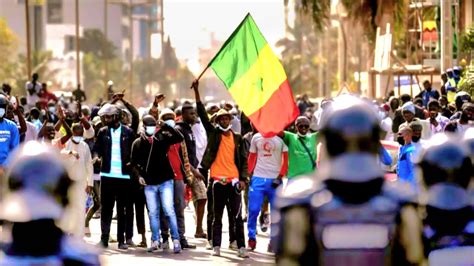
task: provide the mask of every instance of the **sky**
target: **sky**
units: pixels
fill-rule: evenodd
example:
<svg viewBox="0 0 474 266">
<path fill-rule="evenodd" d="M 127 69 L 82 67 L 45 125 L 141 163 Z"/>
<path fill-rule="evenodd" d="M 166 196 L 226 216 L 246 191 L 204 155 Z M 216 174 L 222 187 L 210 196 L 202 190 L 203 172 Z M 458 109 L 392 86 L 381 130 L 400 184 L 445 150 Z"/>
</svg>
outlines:
<svg viewBox="0 0 474 266">
<path fill-rule="evenodd" d="M 284 9 L 283 0 L 171 0 L 164 0 L 164 23 L 165 31 L 170 37 L 172 44 L 175 48 L 177 56 L 179 59 L 188 61 L 188 65 L 195 74 L 200 72 L 200 67 L 198 61 L 198 49 L 209 47 L 210 37 L 210 33 L 214 32 L 218 40 L 225 41 L 243 19 L 248 12 L 250 12 L 269 44 L 273 45 L 285 35 L 284 26 Z"/>
</svg>

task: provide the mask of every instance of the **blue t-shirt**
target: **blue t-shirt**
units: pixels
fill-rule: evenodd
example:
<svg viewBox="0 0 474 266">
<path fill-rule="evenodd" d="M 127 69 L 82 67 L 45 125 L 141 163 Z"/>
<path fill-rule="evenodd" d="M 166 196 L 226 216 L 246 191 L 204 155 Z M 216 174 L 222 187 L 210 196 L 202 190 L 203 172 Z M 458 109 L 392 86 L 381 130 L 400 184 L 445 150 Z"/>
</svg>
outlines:
<svg viewBox="0 0 474 266">
<path fill-rule="evenodd" d="M 0 124 L 0 166 L 4 166 L 6 160 L 11 151 L 16 148 L 19 144 L 19 132 L 16 124 L 8 119 L 4 119 Z"/>
<path fill-rule="evenodd" d="M 413 158 L 415 154 L 416 150 L 416 149 L 413 143 L 409 143 L 411 144 L 401 146 L 400 148 L 398 162 L 398 168 L 397 170 L 398 176 L 402 181 L 406 181 L 413 184 L 416 188 L 415 172 L 414 174 L 415 165 L 413 161 Z"/>
</svg>

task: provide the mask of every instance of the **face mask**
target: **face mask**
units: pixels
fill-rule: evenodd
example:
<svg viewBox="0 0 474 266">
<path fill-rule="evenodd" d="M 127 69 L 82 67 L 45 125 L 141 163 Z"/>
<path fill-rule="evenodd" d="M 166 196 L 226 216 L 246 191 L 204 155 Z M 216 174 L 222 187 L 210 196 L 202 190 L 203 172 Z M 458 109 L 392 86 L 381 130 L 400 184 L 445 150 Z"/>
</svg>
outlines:
<svg viewBox="0 0 474 266">
<path fill-rule="evenodd" d="M 75 143 L 80 143 L 83 139 L 83 137 L 81 136 L 73 136 L 72 139 Z"/>
<path fill-rule="evenodd" d="M 224 132 L 226 132 L 230 130 L 231 129 L 231 125 L 230 125 L 226 128 L 224 128 L 218 124 L 217 127 Z"/>
<path fill-rule="evenodd" d="M 173 128 L 175 127 L 175 121 L 171 119 L 164 121 L 164 123 Z"/>
<path fill-rule="evenodd" d="M 399 136 L 398 138 L 397 136 L 397 142 L 401 145 L 403 146 L 405 144 L 404 141 L 403 137 Z"/>
<path fill-rule="evenodd" d="M 308 133 L 303 134 L 298 131 L 297 134 L 297 135 L 301 137 L 305 137 L 307 134 Z"/>
<path fill-rule="evenodd" d="M 156 129 L 156 126 L 147 126 L 146 125 L 145 130 L 146 135 L 151 136 L 155 133 Z"/>
<path fill-rule="evenodd" d="M 50 113 L 55 113 L 56 109 L 55 107 L 49 107 L 48 109 Z"/>
<path fill-rule="evenodd" d="M 419 136 L 413 136 L 412 139 L 412 141 L 416 143 L 419 142 L 419 141 L 421 137 Z"/>
<path fill-rule="evenodd" d="M 6 109 L 4 108 L 0 108 L 0 118 L 3 118 L 6 112 Z"/>
</svg>

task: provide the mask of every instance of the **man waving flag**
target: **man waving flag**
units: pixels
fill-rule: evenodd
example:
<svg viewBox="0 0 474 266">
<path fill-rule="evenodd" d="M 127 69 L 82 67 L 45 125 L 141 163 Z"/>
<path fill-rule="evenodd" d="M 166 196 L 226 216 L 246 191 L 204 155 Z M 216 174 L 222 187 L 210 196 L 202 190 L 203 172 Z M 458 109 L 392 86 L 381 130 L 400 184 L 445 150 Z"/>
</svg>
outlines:
<svg viewBox="0 0 474 266">
<path fill-rule="evenodd" d="M 278 58 L 273 52 L 250 14 L 247 15 L 209 64 L 216 74 L 222 81 L 236 102 L 261 134 L 267 138 L 275 135 L 296 119 L 298 112 L 286 74 Z"/>
</svg>

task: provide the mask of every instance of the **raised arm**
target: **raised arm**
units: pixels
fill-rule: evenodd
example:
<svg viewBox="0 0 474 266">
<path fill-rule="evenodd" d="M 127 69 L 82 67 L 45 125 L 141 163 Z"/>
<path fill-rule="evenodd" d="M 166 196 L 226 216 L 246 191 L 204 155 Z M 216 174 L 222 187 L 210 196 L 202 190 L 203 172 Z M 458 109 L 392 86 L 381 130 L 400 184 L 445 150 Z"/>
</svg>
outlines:
<svg viewBox="0 0 474 266">
<path fill-rule="evenodd" d="M 208 133 L 214 130 L 214 126 L 211 123 L 209 119 L 208 115 L 202 102 L 201 102 L 199 90 L 199 83 L 196 79 L 192 84 L 191 88 L 195 89 L 194 90 L 195 97 L 197 110 L 198 115 L 204 127 Z"/>
</svg>

